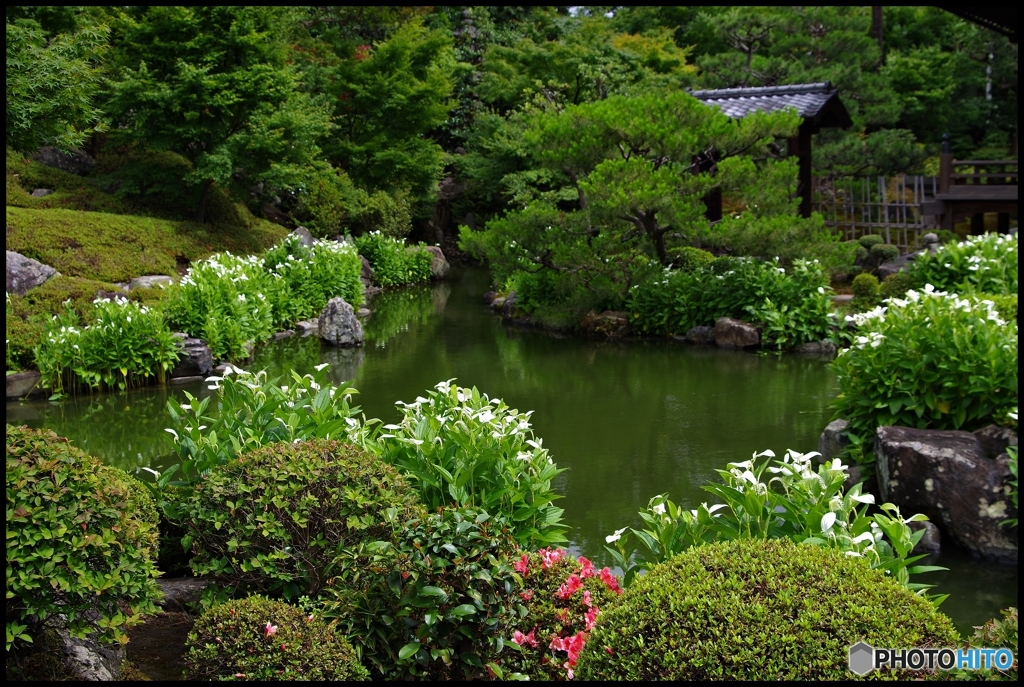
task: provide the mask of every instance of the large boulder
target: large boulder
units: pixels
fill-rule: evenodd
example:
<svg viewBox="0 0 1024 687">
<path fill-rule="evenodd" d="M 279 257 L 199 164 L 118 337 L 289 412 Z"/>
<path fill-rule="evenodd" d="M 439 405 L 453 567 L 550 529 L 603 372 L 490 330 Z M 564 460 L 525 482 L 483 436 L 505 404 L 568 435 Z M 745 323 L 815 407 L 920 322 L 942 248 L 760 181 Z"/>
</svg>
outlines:
<svg viewBox="0 0 1024 687">
<path fill-rule="evenodd" d="M 299 226 L 291 232 L 291 235 L 298 236 L 301 245 L 311 248 L 314 244 L 314 239 L 310 231 L 305 226 Z"/>
<path fill-rule="evenodd" d="M 425 250 L 432 254 L 431 273 L 433 279 L 442 279 L 449 273 L 450 266 L 441 249 L 436 246 L 426 246 Z"/>
<path fill-rule="evenodd" d="M 6 396 L 8 400 L 12 400 L 24 397 L 34 392 L 42 392 L 38 387 L 41 377 L 38 371 L 29 371 L 15 372 L 6 376 Z M 10 414 L 8 412 L 8 422 Z"/>
<path fill-rule="evenodd" d="M 365 289 L 366 288 L 371 286 L 373 280 L 374 272 L 369 262 L 366 257 L 360 255 L 361 264 L 362 264 L 360 277 Z"/>
<path fill-rule="evenodd" d="M 631 331 L 629 316 L 627 312 L 606 310 L 598 314 L 588 316 L 584 321 L 584 328 L 592 333 L 614 338 L 629 335 Z"/>
<path fill-rule="evenodd" d="M 31 159 L 44 165 L 77 175 L 84 175 L 90 173 L 95 167 L 97 161 L 81 150 L 72 150 L 68 152 L 64 152 L 52 146 L 45 146 L 30 156 Z"/>
<path fill-rule="evenodd" d="M 748 323 L 731 318 L 723 317 L 715 321 L 715 344 L 720 347 L 735 348 L 741 348 L 758 345 L 760 341 L 759 334 L 756 327 Z"/>
<path fill-rule="evenodd" d="M 685 336 L 686 340 L 699 345 L 711 345 L 715 343 L 715 327 L 707 326 L 696 326 L 689 329 Z"/>
<path fill-rule="evenodd" d="M 59 274 L 54 268 L 13 251 L 6 250 L 6 292 L 13 294 L 22 295 L 31 289 L 39 286 Z"/>
<path fill-rule="evenodd" d="M 905 515 L 921 512 L 940 525 L 942 531 L 958 545 L 980 558 L 1013 564 L 1017 564 L 1017 528 L 1000 525 L 1003 520 L 1017 517 L 1017 512 L 1008 498 L 1010 474 L 1008 455 L 989 456 L 977 435 L 965 431 L 924 430 L 901 427 L 886 426 L 877 428 L 874 446 L 878 484 L 882 500 L 897 504 Z"/>
<path fill-rule="evenodd" d="M 320 315 L 318 323 L 318 331 L 320 338 L 333 345 L 340 346 L 347 346 L 362 345 L 364 338 L 363 329 L 351 305 L 340 297 L 334 297 L 327 303 Z"/>
<path fill-rule="evenodd" d="M 200 339 L 189 337 L 185 334 L 180 332 L 175 332 L 172 336 L 177 339 L 181 355 L 178 362 L 170 373 L 169 378 L 204 377 L 212 371 L 214 361 L 210 347 Z"/>
<path fill-rule="evenodd" d="M 821 340 L 819 341 L 808 342 L 794 348 L 794 352 L 810 356 L 821 357 L 830 359 L 836 357 L 838 350 L 836 344 L 828 340 Z"/>
</svg>

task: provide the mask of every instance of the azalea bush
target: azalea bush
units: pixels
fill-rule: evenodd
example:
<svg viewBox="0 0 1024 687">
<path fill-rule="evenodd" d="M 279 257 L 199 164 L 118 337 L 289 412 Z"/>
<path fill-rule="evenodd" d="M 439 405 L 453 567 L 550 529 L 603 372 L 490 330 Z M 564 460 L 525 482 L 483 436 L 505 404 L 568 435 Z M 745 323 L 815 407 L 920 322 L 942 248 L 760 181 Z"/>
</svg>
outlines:
<svg viewBox="0 0 1024 687">
<path fill-rule="evenodd" d="M 859 328 L 850 348 L 843 349 L 832 365 L 837 374 L 840 392 L 834 403 L 837 417 L 847 419 L 855 457 L 861 462 L 872 464 L 874 456 L 869 446 L 877 426 L 894 425 L 917 428 L 973 430 L 990 423 L 1017 405 L 1017 323 L 1001 319 L 991 300 L 945 293 L 927 285 L 923 291 L 909 290 L 904 298 L 893 298 L 871 311 L 848 318 Z"/>
<path fill-rule="evenodd" d="M 717 470 L 724 483 L 707 485 L 702 488 L 723 501 L 715 505 L 701 504 L 697 509 L 687 510 L 670 501 L 666 493 L 653 498 L 640 516 L 645 525 L 642 529 L 623 528 L 606 537 L 612 557 L 625 572 L 624 583 L 629 586 L 640 571 L 646 571 L 695 546 L 738 539 L 789 539 L 799 543 L 837 549 L 847 555 L 865 559 L 872 568 L 878 569 L 909 588 L 923 592 L 931 587 L 909 581 L 912 574 L 944 569 L 931 566 L 911 566 L 922 557 L 911 555 L 924 530 L 913 532 L 908 524 L 928 519 L 920 513 L 903 519 L 897 506 L 882 503 L 881 512 L 868 516 L 868 506 L 875 503 L 873 495 L 862 493 L 860 483 L 843 492 L 848 467 L 836 459 L 813 470 L 812 460 L 819 453 L 800 454 L 790 449 L 780 461 L 771 450 L 753 454 L 751 460 L 728 464 L 726 470 Z M 933 599 L 938 606 L 946 597 L 942 596 Z"/>
<path fill-rule="evenodd" d="M 918 288 L 930 283 L 936 289 L 955 291 L 961 293 L 985 293 L 1007 295 L 1018 293 L 1018 240 L 1016 234 L 985 234 L 968 237 L 966 241 L 949 243 L 940 247 L 936 253 L 919 256 L 911 265 L 910 273 Z"/>
<path fill-rule="evenodd" d="M 563 549 L 544 548 L 534 553 L 521 553 L 513 566 L 523 579 L 523 589 L 519 593 L 524 613 L 511 636 L 519 652 L 509 652 L 501 664 L 505 670 L 514 670 L 534 680 L 555 680 L 572 679 L 578 657 L 601 613 L 609 608 L 623 591 L 616 576 L 606 567 L 598 571 L 586 557 L 576 558 Z"/>
<path fill-rule="evenodd" d="M 796 260 L 788 270 L 775 261 L 764 262 L 749 258 L 720 258 L 709 264 L 689 270 L 666 270 L 662 275 L 633 286 L 626 301 L 634 329 L 642 333 L 659 334 L 684 334 L 692 327 L 713 325 L 719 317 L 730 317 L 745 320 L 760 326 L 765 343 L 788 347 L 828 337 L 830 325 L 830 290 L 828 277 L 818 262 Z"/>
<path fill-rule="evenodd" d="M 379 437 L 380 449 L 387 460 L 399 468 L 416 488 L 424 505 L 431 510 L 451 505 L 468 506 L 508 516 L 516 539 L 524 546 L 541 546 L 565 541 L 562 509 L 552 505 L 557 496 L 551 482 L 560 472 L 539 439 L 535 438 L 529 420 L 531 412 L 522 413 L 509 407 L 500 399 L 491 399 L 477 390 L 460 387 L 449 381 L 438 383 L 434 389 L 411 403 L 398 402 L 403 415 L 399 423 L 386 425 Z"/>
<path fill-rule="evenodd" d="M 360 255 L 366 258 L 373 270 L 373 282 L 384 287 L 397 286 L 421 282 L 431 279 L 430 266 L 433 258 L 432 254 L 424 249 L 423 243 L 416 247 L 408 247 L 403 240 L 386 235 L 378 231 L 373 231 L 353 239 Z"/>
<path fill-rule="evenodd" d="M 180 357 L 179 347 L 160 310 L 120 298 L 97 298 L 93 303 L 92 324 L 80 326 L 77 313 L 67 303 L 65 312 L 52 318 L 44 327 L 41 340 L 34 350 L 35 361 L 42 376 L 42 384 L 61 392 L 66 382 L 85 385 L 94 388 L 104 385 L 123 389 L 140 384 L 152 376 L 162 380 Z"/>
</svg>

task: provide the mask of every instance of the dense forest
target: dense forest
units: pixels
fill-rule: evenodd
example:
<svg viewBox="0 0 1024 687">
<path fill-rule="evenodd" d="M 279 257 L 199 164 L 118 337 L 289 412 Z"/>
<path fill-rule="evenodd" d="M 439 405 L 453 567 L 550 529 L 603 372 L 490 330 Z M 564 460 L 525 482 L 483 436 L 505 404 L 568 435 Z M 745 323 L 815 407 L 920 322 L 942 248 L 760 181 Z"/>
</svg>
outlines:
<svg viewBox="0 0 1024 687">
<path fill-rule="evenodd" d="M 879 20 L 870 7 L 433 7 L 14 7 L 7 10 L 7 147 L 26 154 L 45 146 L 84 150 L 98 160 L 90 180 L 107 191 L 201 222 L 208 221 L 211 189 L 225 191 L 255 212 L 288 226 L 304 225 L 319 237 L 380 231 L 485 256 L 499 281 L 522 277 L 520 287 L 586 294 L 578 308 L 614 301 L 653 269 L 680 265 L 689 246 L 724 249 L 734 253 L 810 257 L 838 261 L 819 218 L 796 218 L 793 199 L 796 165 L 785 159 L 785 140 L 798 124 L 794 115 L 747 117 L 738 125 L 686 95 L 686 90 L 831 81 L 852 117 L 852 127 L 815 134 L 813 166 L 817 175 L 935 172 L 941 136 L 948 132 L 958 158 L 1003 158 L 1017 155 L 1017 46 L 1004 37 L 935 7 L 884 7 Z M 726 195 L 726 218 L 712 227 L 704 218 L 703 196 L 718 188 Z M 699 173 L 692 161 L 714 154 L 717 174 Z"/>
</svg>

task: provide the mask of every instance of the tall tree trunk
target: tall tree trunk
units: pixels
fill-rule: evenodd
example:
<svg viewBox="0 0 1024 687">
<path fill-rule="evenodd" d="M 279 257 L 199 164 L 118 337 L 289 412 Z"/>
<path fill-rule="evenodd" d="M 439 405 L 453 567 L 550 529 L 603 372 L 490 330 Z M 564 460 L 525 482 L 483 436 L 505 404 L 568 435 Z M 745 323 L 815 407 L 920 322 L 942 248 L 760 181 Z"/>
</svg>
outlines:
<svg viewBox="0 0 1024 687">
<path fill-rule="evenodd" d="M 666 229 L 659 227 L 654 212 L 646 212 L 641 217 L 641 222 L 645 231 L 653 243 L 658 257 L 663 267 L 668 267 L 670 263 L 664 241 L 664 236 Z"/>
</svg>

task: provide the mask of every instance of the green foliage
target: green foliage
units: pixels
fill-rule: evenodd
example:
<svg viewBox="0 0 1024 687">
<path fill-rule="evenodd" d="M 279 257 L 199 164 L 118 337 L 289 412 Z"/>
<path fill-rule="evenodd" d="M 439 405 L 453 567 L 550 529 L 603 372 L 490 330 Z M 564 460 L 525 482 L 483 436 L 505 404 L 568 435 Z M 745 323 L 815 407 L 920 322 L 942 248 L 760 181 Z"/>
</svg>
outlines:
<svg viewBox="0 0 1024 687">
<path fill-rule="evenodd" d="M 1018 321 L 1018 294 L 1000 295 L 988 294 L 982 293 L 977 296 L 983 300 L 991 300 L 996 310 L 1001 318 L 1007 321 Z"/>
<path fill-rule="evenodd" d="M 870 251 L 875 245 L 879 245 L 884 243 L 884 239 L 878 234 L 867 234 L 857 239 L 857 242 L 864 248 Z"/>
<path fill-rule="evenodd" d="M 96 187 L 90 180 L 31 160 L 7 147 L 6 162 L 6 205 L 16 207 L 42 209 L 55 208 L 124 214 L 130 213 L 132 209 L 128 204 Z M 50 189 L 53 193 L 40 197 L 31 196 L 30 192 L 38 188 Z"/>
<path fill-rule="evenodd" d="M 619 542 L 608 550 L 625 572 L 624 584 L 631 585 L 639 571 L 648 571 L 691 547 L 713 542 L 740 539 L 790 539 L 798 543 L 837 549 L 850 557 L 864 558 L 868 564 L 912 590 L 926 591 L 931 586 L 910 582 L 910 575 L 944 569 L 931 566 L 910 566 L 922 557 L 910 555 L 924 531 L 913 532 L 907 523 L 928 520 L 920 514 L 903 519 L 897 507 L 888 503 L 880 506 L 882 512 L 869 516 L 867 512 L 875 497 L 861 493 L 860 483 L 843 492 L 847 466 L 837 459 L 814 470 L 810 462 L 817 453 L 801 454 L 789 450 L 782 460 L 758 461 L 761 457 L 775 458 L 773 451 L 756 452 L 750 461 L 728 464 L 728 470 L 717 470 L 724 483 L 703 486 L 724 503 L 710 507 L 705 503 L 688 513 L 662 495 L 652 498 L 647 509 L 639 514 L 646 526 L 643 530 L 628 528 L 638 541 L 632 542 L 624 527 L 606 538 L 609 543 Z M 638 545 L 642 545 L 640 561 L 632 562 Z M 774 475 L 766 483 L 761 480 L 766 471 Z M 932 600 L 937 606 L 945 599 L 943 595 Z"/>
<path fill-rule="evenodd" d="M 263 220 L 250 227 L 219 225 L 202 225 L 189 222 L 164 220 L 146 217 L 57 209 L 40 210 L 7 206 L 7 249 L 16 251 L 53 267 L 66 276 L 84 277 L 110 283 L 124 282 L 141 274 L 157 274 L 176 275 L 177 258 L 186 263 L 209 255 L 215 249 L 252 253 L 266 249 L 285 235 L 287 229 Z"/>
<path fill-rule="evenodd" d="M 766 258 L 777 257 L 787 264 L 799 259 L 816 259 L 828 268 L 842 267 L 853 263 L 856 257 L 849 246 L 839 240 L 839 235 L 827 227 L 820 216 L 816 214 L 809 218 L 798 217 L 794 211 L 787 213 L 763 215 L 748 211 L 735 216 L 727 216 L 715 226 L 713 234 L 707 241 L 711 244 L 729 250 L 732 254 L 758 256 Z M 794 198 L 794 189 L 784 197 Z M 757 188 L 752 182 L 749 188 Z M 778 190 L 769 186 L 767 190 Z"/>
<path fill-rule="evenodd" d="M 536 553 L 522 553 L 514 568 L 522 575 L 524 589 L 520 594 L 525 612 L 513 632 L 512 641 L 519 647 L 519 653 L 512 653 L 503 661 L 505 670 L 514 670 L 527 676 L 532 680 L 563 680 L 574 667 L 578 656 L 600 614 L 611 606 L 622 592 L 617 580 L 607 567 L 598 572 L 589 560 L 583 557 L 576 558 L 562 549 L 542 549 Z M 562 660 L 562 652 L 567 654 L 567 660 Z"/>
<path fill-rule="evenodd" d="M 342 233 L 353 215 L 358 192 L 351 180 L 344 171 L 324 165 L 323 168 L 315 168 L 299 197 L 299 206 L 294 214 L 316 237 L 323 238 L 329 237 Z"/>
<path fill-rule="evenodd" d="M 285 328 L 301 320 L 318 316 L 330 298 L 340 297 L 357 308 L 364 302 L 364 289 L 360 278 L 362 263 L 354 247 L 349 244 L 322 240 L 309 249 L 302 245 L 299 238 L 293 235 L 267 253 L 262 264 L 269 274 L 267 293 L 272 308 L 274 325 L 278 328 Z"/>
<path fill-rule="evenodd" d="M 819 546 L 802 546 L 786 540 L 739 540 L 691 548 L 640 578 L 600 620 L 579 657 L 577 677 L 584 680 L 706 680 L 723 679 L 844 680 L 850 677 L 847 665 L 849 647 L 861 640 L 873 646 L 912 647 L 953 647 L 959 638 L 950 621 L 929 603 L 855 558 Z M 912 677 L 909 670 L 895 676 Z"/>
<path fill-rule="evenodd" d="M 986 234 L 979 236 L 971 236 L 964 242 L 944 244 L 935 254 L 919 256 L 911 265 L 910 274 L 919 288 L 928 283 L 940 290 L 951 290 L 961 293 L 985 293 L 1005 295 L 1016 295 L 1018 291 L 1018 242 L 1016 234 Z"/>
<path fill-rule="evenodd" d="M 379 439 L 384 456 L 404 473 L 418 491 L 421 500 L 429 510 L 452 505 L 473 507 L 508 517 L 513 535 L 524 547 L 563 542 L 565 526 L 561 524 L 562 509 L 551 505 L 557 497 L 552 488 L 552 481 L 560 472 L 539 440 L 535 440 L 529 421 L 530 413 L 520 413 L 499 399 L 492 400 L 477 390 L 459 387 L 448 380 L 412 403 L 400 403 L 403 417 L 398 424 L 384 426 Z"/>
<path fill-rule="evenodd" d="M 1010 488 L 1008 496 L 1015 510 L 1018 508 L 1019 491 L 1018 472 L 1018 446 L 1008 446 L 1006 450 L 1009 459 L 1008 464 L 1008 468 L 1013 478 L 1007 482 Z M 1000 524 L 1012 527 L 1016 527 L 1018 518 L 1009 518 Z M 1016 412 L 1012 413 L 1015 417 Z"/>
<path fill-rule="evenodd" d="M 65 312 L 44 325 L 39 344 L 33 350 L 34 360 L 42 376 L 42 385 L 63 392 L 65 380 L 75 383 L 83 383 L 93 388 L 103 385 L 124 389 L 131 385 L 137 385 L 154 376 L 163 379 L 166 372 L 173 368 L 180 356 L 179 348 L 161 311 L 120 298 L 98 298 L 92 305 L 92 323 L 78 328 L 78 316 L 69 303 Z"/>
<path fill-rule="evenodd" d="M 855 297 L 867 301 L 873 301 L 877 299 L 880 287 L 878 278 L 869 273 L 863 273 L 856 276 L 852 283 L 852 289 Z"/>
<path fill-rule="evenodd" d="M 158 485 L 165 487 L 175 475 L 187 481 L 209 474 L 242 454 L 273 443 L 335 438 L 361 444 L 366 436 L 356 419 L 359 409 L 348 404 L 356 390 L 335 388 L 326 382 L 328 364 L 321 364 L 313 375 L 300 376 L 292 370 L 292 385 L 282 385 L 275 379 L 269 381 L 265 370 L 253 373 L 232 368 L 225 372 L 223 378 L 210 377 L 211 389 L 222 393 L 200 400 L 185 391 L 187 402 L 183 404 L 168 398 L 167 407 L 172 426 L 166 430 L 173 438 L 175 452 L 181 462 L 172 466 L 158 476 Z M 215 402 L 207 415 L 211 399 Z"/>
<path fill-rule="evenodd" d="M 358 189 L 354 197 L 354 209 L 351 228 L 355 235 L 364 235 L 375 232 L 394 239 L 401 239 L 408 235 L 412 229 L 411 207 L 408 193 L 402 190 L 391 194 L 379 190 L 371 194 Z"/>
<path fill-rule="evenodd" d="M 91 133 L 103 129 L 99 121 L 102 113 L 94 100 L 101 77 L 97 62 L 105 45 L 108 31 L 105 26 L 90 26 L 74 33 L 64 33 L 48 37 L 35 20 L 8 20 L 6 27 L 6 144 L 22 152 L 30 152 L 50 144 L 64 151 L 80 146 Z"/>
<path fill-rule="evenodd" d="M 686 246 L 678 249 L 672 256 L 674 266 L 681 270 L 688 271 L 692 271 L 706 267 L 715 259 L 714 255 L 708 251 L 690 246 Z"/>
<path fill-rule="evenodd" d="M 880 265 L 895 260 L 899 255 L 899 250 L 897 246 L 883 243 L 871 246 L 869 250 L 869 260 L 876 265 Z"/>
<path fill-rule="evenodd" d="M 183 542 L 192 546 L 191 568 L 198 575 L 215 575 L 226 583 L 247 590 L 278 593 L 291 600 L 304 593 L 315 597 L 332 578 L 352 575 L 350 569 L 362 564 L 356 554 L 360 543 L 388 539 L 390 532 L 382 513 L 394 508 L 402 523 L 416 516 L 418 505 L 413 491 L 395 469 L 362 449 L 332 440 L 309 440 L 296 443 L 278 442 L 239 454 L 237 458 L 197 480 L 189 497 L 183 502 L 178 517 L 188 532 Z"/>
<path fill-rule="evenodd" d="M 881 283 L 877 295 L 878 299 L 901 298 L 911 289 L 915 286 L 914 280 L 906 270 L 902 270 L 894 274 L 887 276 Z"/>
<path fill-rule="evenodd" d="M 32 642 L 46 627 L 65 620 L 71 636 L 81 638 L 93 633 L 102 641 L 127 642 L 126 630 L 140 621 L 142 615 L 157 613 L 156 601 L 160 593 L 155 579 L 158 574 L 153 560 L 156 531 L 155 510 L 145 491 L 122 471 L 104 466 L 52 432 L 6 426 L 6 507 L 7 511 L 6 638 L 8 653 L 15 642 Z"/>
<path fill-rule="evenodd" d="M 818 264 L 799 260 L 787 271 L 776 262 L 760 262 L 750 258 L 731 258 L 710 263 L 707 268 L 692 271 L 666 270 L 661 279 L 651 279 L 632 287 L 627 303 L 632 313 L 632 323 L 636 331 L 658 334 L 683 334 L 693 326 L 713 325 L 719 317 L 733 317 L 753 322 L 762 327 L 765 342 L 787 347 L 826 338 L 830 327 L 830 305 L 828 279 Z"/>
<path fill-rule="evenodd" d="M 215 606 L 199 617 L 188 637 L 186 662 L 189 678 L 195 680 L 283 681 L 294 680 L 334 681 L 367 680 L 369 674 L 360 664 L 351 646 L 324 621 L 285 603 L 255 596 Z"/>
<path fill-rule="evenodd" d="M 892 425 L 921 428 L 971 430 L 982 426 L 1017 403 L 1017 323 L 1003 321 L 990 302 L 969 296 L 962 298 L 927 287 L 922 291 L 908 291 L 905 299 L 892 298 L 885 306 L 851 318 L 860 329 L 850 348 L 844 349 L 833 363 L 841 391 L 834 403 L 837 417 L 848 419 L 855 448 L 865 446 L 861 460 L 871 463 L 874 455 L 869 446 L 877 426 Z"/>
<path fill-rule="evenodd" d="M 425 250 L 422 243 L 417 247 L 406 246 L 403 240 L 390 236 L 380 231 L 374 231 L 355 238 L 354 242 L 359 254 L 366 258 L 374 272 L 373 277 L 374 282 L 385 287 L 405 285 L 425 281 L 431 279 L 431 270 L 432 254 Z"/>
<path fill-rule="evenodd" d="M 976 670 L 956 669 L 949 671 L 939 671 L 936 679 L 1003 681 L 1018 681 L 1018 610 L 1014 606 L 1000 611 L 1003 618 L 992 618 L 981 626 L 976 626 L 974 634 L 965 643 L 966 649 L 991 649 L 1010 648 L 1013 653 L 1013 663 L 1009 669 L 984 668 Z"/>
</svg>

